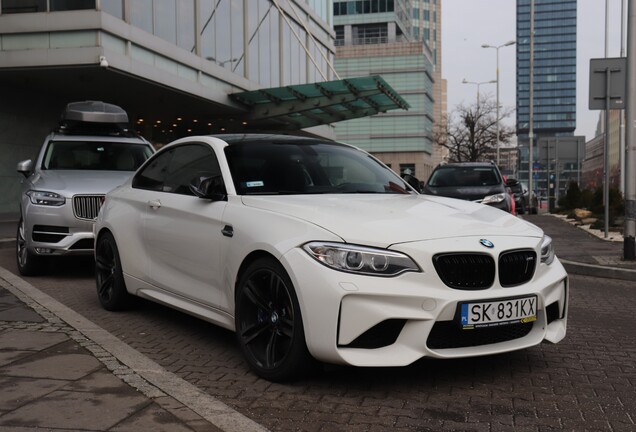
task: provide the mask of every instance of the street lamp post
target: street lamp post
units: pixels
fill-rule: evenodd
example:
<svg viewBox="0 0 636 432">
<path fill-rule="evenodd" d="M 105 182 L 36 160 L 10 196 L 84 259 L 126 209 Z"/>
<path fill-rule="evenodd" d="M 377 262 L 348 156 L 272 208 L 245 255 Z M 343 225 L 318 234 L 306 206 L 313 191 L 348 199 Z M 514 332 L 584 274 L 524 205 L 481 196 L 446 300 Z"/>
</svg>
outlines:
<svg viewBox="0 0 636 432">
<path fill-rule="evenodd" d="M 476 85 L 477 87 L 477 108 L 479 111 L 480 103 L 480 86 L 484 84 L 490 84 L 498 82 L 495 80 L 486 81 L 478 82 L 469 81 L 464 78 L 462 81 L 463 84 L 469 84 Z"/>
<path fill-rule="evenodd" d="M 498 167 L 500 163 L 500 129 L 499 122 L 500 118 L 499 109 L 499 84 L 500 80 L 499 73 L 499 49 L 503 47 L 514 45 L 517 41 L 512 40 L 500 45 L 494 46 L 487 44 L 482 44 L 482 48 L 492 48 L 496 50 L 496 81 L 497 85 L 496 92 L 496 161 Z"/>
</svg>

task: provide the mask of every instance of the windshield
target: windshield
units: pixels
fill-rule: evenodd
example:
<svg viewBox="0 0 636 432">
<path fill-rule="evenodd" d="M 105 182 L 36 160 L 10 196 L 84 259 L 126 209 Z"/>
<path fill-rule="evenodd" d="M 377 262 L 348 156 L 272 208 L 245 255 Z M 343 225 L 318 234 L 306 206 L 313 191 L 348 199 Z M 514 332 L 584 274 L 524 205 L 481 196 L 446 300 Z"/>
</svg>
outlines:
<svg viewBox="0 0 636 432">
<path fill-rule="evenodd" d="M 428 186 L 433 187 L 466 187 L 493 186 L 501 184 L 502 180 L 497 172 L 493 167 L 485 166 L 448 166 L 442 167 L 435 170 L 429 179 Z"/>
<path fill-rule="evenodd" d="M 50 141 L 42 165 L 42 169 L 49 170 L 101 170 L 124 171 L 135 171 L 152 154 L 152 150 L 146 144 L 140 144 L 116 142 L 76 141 Z"/>
<path fill-rule="evenodd" d="M 341 144 L 313 142 L 309 143 L 265 142 L 241 142 L 226 147 L 225 151 L 236 190 L 239 195 L 276 194 L 401 193 L 414 193 L 399 176 L 366 153 Z"/>
</svg>

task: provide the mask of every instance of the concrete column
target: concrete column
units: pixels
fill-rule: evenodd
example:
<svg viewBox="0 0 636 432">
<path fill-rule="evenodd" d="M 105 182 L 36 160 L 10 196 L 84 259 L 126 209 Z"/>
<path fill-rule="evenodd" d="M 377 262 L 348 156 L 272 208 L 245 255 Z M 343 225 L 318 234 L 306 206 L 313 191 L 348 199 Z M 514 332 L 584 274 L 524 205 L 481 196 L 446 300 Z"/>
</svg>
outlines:
<svg viewBox="0 0 636 432">
<path fill-rule="evenodd" d="M 394 22 L 389 22 L 388 25 L 388 43 L 392 43 L 396 42 L 396 23 Z"/>
<path fill-rule="evenodd" d="M 347 47 L 348 46 L 353 44 L 352 28 L 352 24 L 348 24 L 344 26 L 344 43 Z"/>
</svg>

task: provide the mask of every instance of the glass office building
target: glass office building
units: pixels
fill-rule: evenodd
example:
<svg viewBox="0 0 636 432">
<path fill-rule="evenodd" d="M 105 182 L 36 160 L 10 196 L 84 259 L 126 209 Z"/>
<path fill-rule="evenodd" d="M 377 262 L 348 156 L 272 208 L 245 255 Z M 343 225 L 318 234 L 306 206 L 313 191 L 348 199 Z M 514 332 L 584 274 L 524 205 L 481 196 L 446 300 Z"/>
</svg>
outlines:
<svg viewBox="0 0 636 432">
<path fill-rule="evenodd" d="M 5 156 L 0 161 L 0 216 L 18 213 L 19 178 L 15 170 L 17 161 L 35 158 L 44 138 L 57 123 L 64 106 L 69 102 L 81 100 L 100 100 L 122 106 L 138 131 L 155 143 L 164 143 L 184 135 L 263 130 L 288 131 L 334 138 L 332 122 L 364 114 L 362 108 L 352 114 L 341 106 L 334 106 L 336 95 L 352 104 L 364 106 L 365 102 L 354 98 L 359 86 L 372 86 L 368 100 L 383 110 L 394 109 L 381 102 L 388 100 L 404 103 L 381 78 L 356 80 L 346 83 L 336 81 L 333 66 L 335 51 L 332 23 L 333 5 L 331 0 L 0 0 L 0 131 L 0 152 Z"/>
<path fill-rule="evenodd" d="M 526 180 L 529 175 L 530 82 L 530 59 L 533 55 L 533 150 L 533 181 L 535 193 L 541 196 L 548 196 L 548 186 L 556 172 L 562 178 L 560 183 L 563 188 L 567 187 L 568 181 L 579 178 L 581 163 L 577 163 L 568 169 L 554 155 L 561 153 L 553 150 L 553 156 L 548 158 L 546 152 L 540 154 L 540 148 L 547 142 L 564 145 L 569 139 L 551 139 L 562 137 L 572 137 L 576 126 L 576 51 L 577 29 L 577 0 L 522 0 L 517 0 L 517 70 L 516 74 L 517 86 L 516 126 L 519 145 L 519 177 Z M 531 11 L 531 1 L 534 3 L 534 41 L 532 54 L 530 43 Z"/>
<path fill-rule="evenodd" d="M 546 136 L 572 135 L 576 127 L 576 66 L 577 0 L 534 0 L 534 32 L 533 127 L 535 134 Z M 517 0 L 517 134 L 527 136 L 529 128 L 530 99 L 530 18 L 531 0 Z"/>
<path fill-rule="evenodd" d="M 335 1 L 333 18 L 336 38 L 336 69 L 342 78 L 367 74 L 381 74 L 391 86 L 395 88 L 410 105 L 409 111 L 398 111 L 342 122 L 335 125 L 337 138 L 370 151 L 397 172 L 403 173 L 407 170 L 425 181 L 435 164 L 433 159 L 434 149 L 431 137 L 436 106 L 441 113 L 441 87 L 435 87 L 436 77 L 441 78 L 441 68 L 436 69 L 435 60 L 441 38 L 435 33 L 438 27 L 429 21 L 437 18 L 439 0 L 433 0 L 433 5 L 427 0 L 370 0 L 366 1 Z M 440 96 L 436 100 L 435 93 L 436 88 Z"/>
</svg>

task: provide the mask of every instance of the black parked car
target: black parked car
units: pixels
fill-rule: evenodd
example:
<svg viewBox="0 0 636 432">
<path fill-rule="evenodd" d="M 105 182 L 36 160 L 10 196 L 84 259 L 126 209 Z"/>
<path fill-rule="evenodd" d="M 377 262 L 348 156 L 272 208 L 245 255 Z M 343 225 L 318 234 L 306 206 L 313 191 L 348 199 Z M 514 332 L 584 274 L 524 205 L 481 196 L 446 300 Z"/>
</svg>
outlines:
<svg viewBox="0 0 636 432">
<path fill-rule="evenodd" d="M 463 163 L 453 163 L 441 164 L 436 167 L 423 188 L 423 193 L 467 200 L 489 205 L 508 212 L 513 212 L 513 200 L 508 190 L 503 177 L 495 164 L 487 162 L 465 162 Z"/>
<path fill-rule="evenodd" d="M 510 178 L 506 181 L 506 184 L 511 190 L 513 194 L 515 202 L 516 212 L 519 214 L 525 214 L 528 210 L 528 189 L 526 184 L 516 179 Z"/>
</svg>

